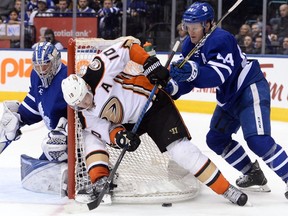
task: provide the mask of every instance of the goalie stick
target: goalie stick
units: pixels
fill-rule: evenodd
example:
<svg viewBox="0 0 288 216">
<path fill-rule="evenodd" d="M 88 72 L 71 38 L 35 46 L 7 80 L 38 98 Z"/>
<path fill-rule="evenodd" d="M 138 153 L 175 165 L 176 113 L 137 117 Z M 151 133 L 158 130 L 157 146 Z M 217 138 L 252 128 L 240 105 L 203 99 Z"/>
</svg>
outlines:
<svg viewBox="0 0 288 216">
<path fill-rule="evenodd" d="M 104 196 L 107 192 L 117 170 L 127 150 L 128 146 L 126 145 L 122 150 L 113 168 L 110 173 L 106 182 L 102 190 L 98 196 L 95 200 L 87 204 L 82 204 L 80 205 L 84 207 L 83 211 L 88 210 L 90 211 L 98 207 L 102 201 L 102 200 Z M 147 110 L 152 99 L 153 98 L 158 87 L 159 86 L 155 85 L 152 90 L 139 117 L 132 130 L 132 133 L 136 133 L 141 122 Z M 170 54 L 166 63 L 165 66 L 167 68 L 176 52 L 180 43 L 178 40 L 173 47 L 171 54 Z M 78 209 L 76 210 L 80 210 L 81 207 L 78 205 Z"/>
<path fill-rule="evenodd" d="M 198 49 L 204 44 L 207 39 L 214 31 L 219 24 L 240 4 L 243 0 L 239 0 L 221 17 L 220 19 L 211 29 L 206 35 L 201 38 L 201 39 L 195 46 L 188 54 L 178 66 L 180 68 L 185 64 Z"/>
</svg>

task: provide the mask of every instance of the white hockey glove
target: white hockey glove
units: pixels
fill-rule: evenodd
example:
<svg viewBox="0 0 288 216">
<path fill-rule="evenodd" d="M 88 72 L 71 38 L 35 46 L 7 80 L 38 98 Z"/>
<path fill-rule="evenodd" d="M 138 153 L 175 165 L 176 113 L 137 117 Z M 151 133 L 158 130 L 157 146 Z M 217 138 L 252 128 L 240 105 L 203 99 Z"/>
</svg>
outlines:
<svg viewBox="0 0 288 216">
<path fill-rule="evenodd" d="M 20 127 L 21 119 L 20 121 L 20 116 L 17 112 L 20 104 L 20 102 L 16 101 L 4 101 L 3 104 L 4 108 L 2 117 L 0 121 L 0 126 L 1 130 L 0 137 L 0 142 L 9 141 L 14 141 L 20 138 L 21 134 Z"/>
<path fill-rule="evenodd" d="M 51 131 L 47 134 L 47 137 L 43 140 L 42 144 L 42 148 L 43 152 L 49 161 L 63 161 L 67 160 L 68 157 L 67 152 L 67 119 L 63 117 L 61 117 L 55 129 Z"/>
<path fill-rule="evenodd" d="M 177 82 L 191 82 L 196 79 L 199 74 L 198 64 L 195 62 L 190 60 L 185 63 L 182 68 L 178 68 L 178 66 L 182 61 L 183 60 L 179 60 L 179 61 L 172 63 L 170 67 L 170 76 Z"/>
</svg>

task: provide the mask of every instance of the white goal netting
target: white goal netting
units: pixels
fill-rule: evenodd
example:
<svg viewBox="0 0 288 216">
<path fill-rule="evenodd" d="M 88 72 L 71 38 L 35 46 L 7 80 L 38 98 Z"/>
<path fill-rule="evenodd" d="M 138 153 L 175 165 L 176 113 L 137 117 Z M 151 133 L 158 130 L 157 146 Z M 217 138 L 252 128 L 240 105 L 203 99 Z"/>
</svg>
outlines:
<svg viewBox="0 0 288 216">
<path fill-rule="evenodd" d="M 127 152 L 124 157 L 118 169 L 114 182 L 117 186 L 113 191 L 112 202 L 123 203 L 151 203 L 174 202 L 186 200 L 193 198 L 199 194 L 200 186 L 197 179 L 172 161 L 171 162 L 166 154 L 161 154 L 156 145 L 148 135 L 145 134 L 141 136 L 141 143 L 138 149 L 134 152 Z M 72 52 L 74 56 L 73 62 L 74 72 L 78 74 L 83 74 L 87 66 L 94 56 L 105 48 L 116 42 L 125 38 L 110 40 L 83 38 L 74 40 L 73 46 L 68 49 L 68 52 Z M 88 175 L 86 171 L 86 165 L 83 150 L 83 140 L 81 124 L 76 113 L 74 113 L 75 121 L 75 142 L 68 145 L 75 145 L 75 151 L 74 155 L 75 167 L 74 171 L 75 175 L 75 185 L 67 185 L 75 188 L 75 199 L 77 199 L 77 192 L 91 183 Z M 110 162 L 112 166 L 117 160 L 121 150 L 114 149 L 108 146 L 110 157 Z M 142 67 L 130 61 L 124 72 L 140 73 Z M 67 61 L 70 68 L 71 61 Z M 71 169 L 71 162 L 69 166 Z"/>
</svg>

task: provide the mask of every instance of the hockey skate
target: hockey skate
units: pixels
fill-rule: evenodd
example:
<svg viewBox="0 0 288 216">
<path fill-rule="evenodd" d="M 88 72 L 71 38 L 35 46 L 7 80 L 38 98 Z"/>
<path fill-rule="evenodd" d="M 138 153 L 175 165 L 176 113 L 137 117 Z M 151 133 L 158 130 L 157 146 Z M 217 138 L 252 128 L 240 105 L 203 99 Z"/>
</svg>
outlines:
<svg viewBox="0 0 288 216">
<path fill-rule="evenodd" d="M 260 192 L 271 192 L 271 190 L 267 184 L 267 180 L 264 174 L 259 165 L 257 159 L 252 165 L 251 170 L 245 175 L 239 177 L 236 181 L 236 185 L 240 188 L 244 190 Z"/>
<path fill-rule="evenodd" d="M 84 189 L 80 190 L 77 194 L 77 197 L 74 199 L 77 201 L 83 203 L 89 203 L 93 201 L 97 198 L 99 194 L 103 189 L 108 177 L 104 176 L 96 181 L 95 183 L 88 186 Z M 116 185 L 112 183 L 111 184 L 109 188 L 109 191 L 107 191 L 107 195 L 106 193 L 101 203 L 104 204 L 110 204 L 112 203 L 111 199 L 112 193 L 113 188 L 117 186 Z"/>
<path fill-rule="evenodd" d="M 247 195 L 232 185 L 230 185 L 228 189 L 227 189 L 223 195 L 223 196 L 231 202 L 240 206 L 244 206 L 247 203 L 248 197 Z"/>
</svg>

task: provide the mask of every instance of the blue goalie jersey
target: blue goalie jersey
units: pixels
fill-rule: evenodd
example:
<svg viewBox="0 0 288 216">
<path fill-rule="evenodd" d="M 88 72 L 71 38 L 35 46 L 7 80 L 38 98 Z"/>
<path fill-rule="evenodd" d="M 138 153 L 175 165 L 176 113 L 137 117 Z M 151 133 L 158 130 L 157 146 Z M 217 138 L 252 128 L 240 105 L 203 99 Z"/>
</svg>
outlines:
<svg viewBox="0 0 288 216">
<path fill-rule="evenodd" d="M 19 108 L 18 112 L 21 116 L 21 119 L 24 124 L 30 125 L 39 122 L 43 120 L 46 126 L 50 130 L 54 129 L 57 125 L 60 118 L 63 117 L 67 118 L 67 105 L 63 97 L 61 87 L 61 83 L 63 79 L 67 77 L 67 66 L 61 63 L 61 67 L 59 71 L 53 79 L 51 85 L 47 88 L 43 88 L 40 78 L 34 70 L 32 70 L 30 80 L 30 89 L 27 95 L 24 99 Z"/>
<path fill-rule="evenodd" d="M 228 109 L 242 91 L 244 89 L 252 83 L 254 83 L 264 78 L 264 76 L 260 68 L 258 60 L 248 61 L 246 55 L 241 50 L 232 34 L 220 28 L 216 28 L 214 32 L 209 36 L 205 42 L 199 49 L 190 59 L 198 63 L 199 65 L 199 73 L 196 79 L 192 82 L 179 83 L 180 90 L 177 95 L 177 97 L 186 93 L 194 87 L 203 88 L 217 87 L 216 92 L 218 105 L 224 109 Z M 182 54 L 185 58 L 195 45 L 192 43 L 189 37 L 187 37 L 183 44 Z"/>
</svg>

